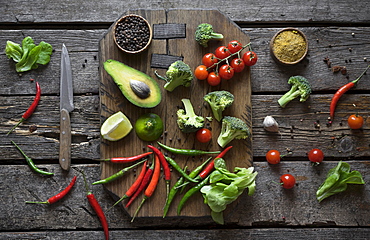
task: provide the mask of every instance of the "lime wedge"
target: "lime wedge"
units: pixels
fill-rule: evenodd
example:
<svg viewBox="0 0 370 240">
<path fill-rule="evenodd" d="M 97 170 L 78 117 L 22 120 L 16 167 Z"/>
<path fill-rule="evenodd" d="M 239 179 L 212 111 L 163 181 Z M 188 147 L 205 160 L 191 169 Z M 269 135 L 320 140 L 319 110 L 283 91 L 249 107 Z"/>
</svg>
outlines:
<svg viewBox="0 0 370 240">
<path fill-rule="evenodd" d="M 117 141 L 129 134 L 133 127 L 129 119 L 120 111 L 118 111 L 118 112 L 112 115 L 108 118 L 105 121 L 102 125 L 100 131 L 103 138 L 110 141 Z"/>
</svg>

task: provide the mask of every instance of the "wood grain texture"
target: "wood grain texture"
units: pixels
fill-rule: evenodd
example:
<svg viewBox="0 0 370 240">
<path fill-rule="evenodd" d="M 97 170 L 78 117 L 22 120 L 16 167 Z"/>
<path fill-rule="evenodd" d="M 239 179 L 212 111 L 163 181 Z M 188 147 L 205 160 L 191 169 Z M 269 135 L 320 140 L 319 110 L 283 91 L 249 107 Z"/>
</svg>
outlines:
<svg viewBox="0 0 370 240">
<path fill-rule="evenodd" d="M 224 114 L 230 115 L 243 119 L 251 129 L 251 85 L 249 75 L 249 69 L 242 74 L 235 75 L 231 83 L 225 81 L 219 86 L 212 88 L 202 82 L 194 79 L 190 88 L 177 87 L 172 93 L 163 89 L 164 81 L 156 80 L 162 88 L 162 103 L 152 109 L 144 109 L 136 107 L 127 101 L 105 70 L 101 68 L 101 117 L 105 118 L 120 110 L 134 123 L 139 116 L 145 113 L 152 112 L 158 114 L 163 119 L 165 132 L 159 141 L 176 148 L 211 150 L 219 150 L 216 136 L 210 143 L 202 144 L 195 141 L 194 134 L 184 134 L 177 126 L 176 110 L 183 107 L 180 99 L 190 99 L 196 114 L 204 117 L 212 116 L 211 109 L 204 103 L 203 96 L 211 91 L 223 89 L 231 92 L 236 96 L 234 104 Z M 234 38 L 239 39 L 244 45 L 249 43 L 249 37 L 242 32 L 240 28 L 218 11 L 196 10 L 169 10 L 167 13 L 163 11 L 148 11 L 134 12 L 144 16 L 149 23 L 156 24 L 164 21 L 171 24 L 184 24 L 186 28 L 186 38 L 176 38 L 167 40 L 169 44 L 163 45 L 166 41 L 154 39 L 148 51 L 142 54 L 133 56 L 122 53 L 116 48 L 112 39 L 112 27 L 100 43 L 101 54 L 100 59 L 102 63 L 108 59 L 114 59 L 145 73 L 155 79 L 154 70 L 158 70 L 158 74 L 165 75 L 166 69 L 150 69 L 151 54 L 155 53 L 179 56 L 193 69 L 200 64 L 202 56 L 211 49 L 221 44 L 226 44 Z M 156 143 L 152 143 L 141 141 L 133 130 L 128 136 L 117 142 L 102 141 L 101 148 L 101 158 L 124 156 L 133 156 L 148 150 L 145 145 L 150 144 L 159 147 Z M 227 156 L 228 166 L 232 169 L 237 166 L 242 167 L 251 166 L 252 156 L 251 138 L 244 141 L 233 141 L 233 147 L 239 151 L 230 151 Z M 194 33 L 197 26 L 206 21 L 215 26 L 218 31 L 222 32 L 227 36 L 223 42 L 212 42 L 206 50 L 194 40 Z M 145 204 L 138 216 L 162 216 L 166 195 L 164 181 L 160 181 L 155 195 Z M 190 199 L 182 211 L 183 216 L 201 216 L 209 214 L 208 210 L 202 203 L 200 194 L 197 198 Z M 135 179 L 135 175 L 131 174 L 125 179 L 121 179 L 106 185 L 107 189 L 118 196 L 123 196 L 126 191 Z M 192 158 L 177 155 L 175 159 L 182 168 L 188 166 L 190 171 L 194 169 L 205 160 L 206 156 Z M 110 176 L 123 167 L 116 164 L 102 163 L 102 179 Z M 214 135 L 218 136 L 222 125 L 216 121 L 206 122 L 207 126 L 211 129 Z M 132 215 L 140 201 L 136 201 L 127 211 Z M 172 185 L 176 181 L 179 175 L 174 169 L 172 175 Z M 175 214 L 175 208 L 169 211 L 170 216 Z M 174 204 L 178 203 L 180 199 L 176 197 Z"/>
</svg>

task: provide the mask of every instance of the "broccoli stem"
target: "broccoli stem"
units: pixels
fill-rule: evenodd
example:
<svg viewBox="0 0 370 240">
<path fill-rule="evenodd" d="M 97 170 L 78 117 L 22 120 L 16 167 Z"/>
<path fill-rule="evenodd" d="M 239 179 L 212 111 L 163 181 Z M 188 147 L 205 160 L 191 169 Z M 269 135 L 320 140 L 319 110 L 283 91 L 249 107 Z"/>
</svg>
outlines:
<svg viewBox="0 0 370 240">
<path fill-rule="evenodd" d="M 288 103 L 296 98 L 301 94 L 299 89 L 295 86 L 294 85 L 291 89 L 278 100 L 279 105 L 284 108 Z"/>
<path fill-rule="evenodd" d="M 190 99 L 182 99 L 181 101 L 183 102 L 185 109 L 186 115 L 188 115 L 190 117 L 195 117 L 196 115 L 195 113 L 192 105 Z"/>
<path fill-rule="evenodd" d="M 222 40 L 224 38 L 223 34 L 217 33 L 213 33 L 211 34 L 212 38 L 212 39 L 217 40 Z"/>
</svg>

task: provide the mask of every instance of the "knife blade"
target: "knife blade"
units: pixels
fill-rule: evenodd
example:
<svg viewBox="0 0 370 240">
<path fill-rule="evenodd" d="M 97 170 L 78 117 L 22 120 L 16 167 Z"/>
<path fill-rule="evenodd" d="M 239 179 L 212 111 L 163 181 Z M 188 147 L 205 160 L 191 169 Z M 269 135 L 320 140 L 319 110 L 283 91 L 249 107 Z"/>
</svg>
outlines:
<svg viewBox="0 0 370 240">
<path fill-rule="evenodd" d="M 70 112 L 74 110 L 73 98 L 73 94 L 72 73 L 70 60 L 69 56 L 68 51 L 65 45 L 62 45 L 61 62 L 60 89 L 60 146 L 59 161 L 61 168 L 67 171 L 69 170 L 71 161 L 71 133 Z"/>
</svg>

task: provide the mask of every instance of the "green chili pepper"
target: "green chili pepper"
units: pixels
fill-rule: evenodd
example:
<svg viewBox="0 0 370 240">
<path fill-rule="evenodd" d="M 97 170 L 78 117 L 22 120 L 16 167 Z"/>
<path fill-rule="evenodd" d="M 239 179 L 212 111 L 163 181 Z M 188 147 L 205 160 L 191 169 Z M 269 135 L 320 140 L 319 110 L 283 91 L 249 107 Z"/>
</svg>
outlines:
<svg viewBox="0 0 370 240">
<path fill-rule="evenodd" d="M 189 175 L 185 173 L 182 169 L 172 158 L 165 156 L 166 160 L 178 171 L 181 175 L 189 181 L 192 182 L 196 183 L 199 182 L 193 179 L 194 178 L 189 177 Z"/>
<path fill-rule="evenodd" d="M 182 199 L 181 199 L 177 209 L 177 214 L 180 215 L 181 210 L 184 205 L 189 198 L 197 192 L 204 186 L 208 183 L 210 176 L 207 176 L 205 179 L 192 188 L 186 192 Z"/>
<path fill-rule="evenodd" d="M 179 179 L 171 189 L 170 191 L 167 199 L 165 205 L 163 212 L 163 218 L 165 218 L 169 209 L 170 205 L 171 205 L 172 201 L 177 193 L 179 189 L 178 186 L 182 184 L 184 180 L 184 177 L 180 177 Z M 186 166 L 183 171 L 186 171 L 187 167 L 188 166 Z"/>
<path fill-rule="evenodd" d="M 113 181 L 121 177 L 128 171 L 136 166 L 141 164 L 142 163 L 146 161 L 146 159 L 145 159 L 141 161 L 123 169 L 116 173 L 104 179 L 97 181 L 91 184 L 94 185 L 101 184 L 105 184 Z"/>
<path fill-rule="evenodd" d="M 15 146 L 21 153 L 25 158 L 27 162 L 27 163 L 30 167 L 33 170 L 38 173 L 46 175 L 54 175 L 54 173 L 44 171 L 40 169 L 36 166 L 31 158 L 27 156 L 17 144 L 13 141 L 11 141 Z"/>
<path fill-rule="evenodd" d="M 220 151 L 216 151 L 210 152 L 200 150 L 188 149 L 179 149 L 167 146 L 159 142 L 157 142 L 161 147 L 168 151 L 172 153 L 183 155 L 192 156 L 196 156 L 206 154 L 216 154 L 220 153 Z"/>
<path fill-rule="evenodd" d="M 204 166 L 213 158 L 211 157 L 209 158 L 195 169 L 189 174 L 189 178 L 190 177 L 193 179 L 201 172 L 204 167 Z M 186 185 L 190 183 L 189 181 L 184 180 L 184 183 L 178 186 L 177 188 L 178 188 L 182 187 L 181 191 L 180 191 L 181 193 L 184 189 Z"/>
</svg>

